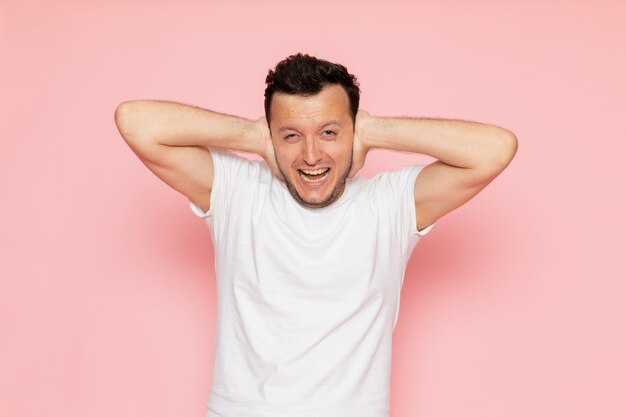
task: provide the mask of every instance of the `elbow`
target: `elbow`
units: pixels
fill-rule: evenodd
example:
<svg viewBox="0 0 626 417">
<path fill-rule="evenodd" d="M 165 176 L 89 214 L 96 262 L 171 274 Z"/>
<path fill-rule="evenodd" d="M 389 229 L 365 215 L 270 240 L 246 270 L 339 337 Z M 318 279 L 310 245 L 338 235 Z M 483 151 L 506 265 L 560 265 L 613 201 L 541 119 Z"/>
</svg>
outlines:
<svg viewBox="0 0 626 417">
<path fill-rule="evenodd" d="M 121 134 L 124 131 L 127 126 L 127 122 L 130 109 L 129 110 L 130 105 L 128 101 L 120 103 L 115 110 L 114 115 L 114 120 L 117 127 Z"/>
<path fill-rule="evenodd" d="M 133 127 L 137 117 L 137 101 L 126 101 L 119 104 L 115 110 L 114 117 L 115 123 L 122 137 L 128 142 L 136 138 L 137 133 L 137 129 Z"/>
<path fill-rule="evenodd" d="M 129 101 L 125 101 L 119 104 L 116 108 L 114 114 L 114 118 L 115 122 L 118 127 L 124 126 L 128 123 L 129 117 L 132 113 L 136 105 L 136 101 L 131 100 Z"/>
<path fill-rule="evenodd" d="M 518 146 L 518 140 L 514 133 L 505 129 L 499 129 L 499 133 L 496 138 L 493 155 L 492 164 L 502 170 L 508 166 L 517 152 Z"/>
<path fill-rule="evenodd" d="M 516 154 L 518 146 L 518 142 L 516 136 L 511 132 L 505 129 L 498 128 L 496 134 L 492 135 L 492 140 L 488 150 L 483 154 L 482 161 L 478 166 L 482 176 L 491 180 L 498 176 L 510 163 Z"/>
<path fill-rule="evenodd" d="M 503 144 L 504 148 L 503 153 L 503 159 L 505 162 L 505 166 L 509 164 L 517 153 L 518 145 L 518 141 L 516 136 L 513 132 L 506 130 L 507 134 L 503 138 Z"/>
</svg>

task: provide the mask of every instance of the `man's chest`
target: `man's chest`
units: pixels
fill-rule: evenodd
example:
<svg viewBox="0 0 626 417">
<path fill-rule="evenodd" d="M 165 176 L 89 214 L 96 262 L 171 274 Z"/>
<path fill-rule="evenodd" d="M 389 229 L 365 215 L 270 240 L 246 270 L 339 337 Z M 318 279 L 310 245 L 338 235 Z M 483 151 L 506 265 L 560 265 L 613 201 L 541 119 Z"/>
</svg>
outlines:
<svg viewBox="0 0 626 417">
<path fill-rule="evenodd" d="M 355 291 L 379 289 L 389 285 L 389 275 L 394 276 L 405 267 L 396 230 L 373 212 L 355 207 L 329 216 L 297 217 L 286 217 L 270 210 L 252 215 L 240 215 L 229 229 L 215 254 L 242 278 L 268 289 L 287 289 Z"/>
</svg>

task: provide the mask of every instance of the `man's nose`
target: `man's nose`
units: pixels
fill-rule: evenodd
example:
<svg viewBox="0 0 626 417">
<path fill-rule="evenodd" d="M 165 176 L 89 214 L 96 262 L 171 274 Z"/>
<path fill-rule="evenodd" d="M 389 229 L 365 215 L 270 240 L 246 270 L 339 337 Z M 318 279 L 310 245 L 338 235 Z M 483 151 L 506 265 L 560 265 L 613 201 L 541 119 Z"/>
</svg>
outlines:
<svg viewBox="0 0 626 417">
<path fill-rule="evenodd" d="M 304 145 L 304 153 L 303 158 L 306 163 L 310 165 L 315 165 L 321 158 L 321 152 L 319 148 L 319 145 L 316 139 L 312 138 L 306 138 Z"/>
</svg>

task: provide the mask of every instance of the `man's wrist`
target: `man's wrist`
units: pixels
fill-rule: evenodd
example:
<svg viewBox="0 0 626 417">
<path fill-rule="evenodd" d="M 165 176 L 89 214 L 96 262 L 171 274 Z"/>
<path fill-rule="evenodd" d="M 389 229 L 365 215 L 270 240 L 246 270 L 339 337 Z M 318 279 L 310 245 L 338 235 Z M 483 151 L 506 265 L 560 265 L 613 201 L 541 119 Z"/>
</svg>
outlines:
<svg viewBox="0 0 626 417">
<path fill-rule="evenodd" d="M 359 138 L 363 146 L 368 149 L 379 148 L 384 148 L 384 125 L 385 121 L 382 117 L 368 115 L 368 116 L 359 121 L 360 122 L 359 131 Z"/>
<path fill-rule="evenodd" d="M 269 132 L 265 132 L 265 127 L 263 123 L 263 118 L 255 120 L 246 120 L 245 136 L 244 145 L 246 149 L 242 149 L 243 151 L 253 153 L 264 156 L 265 148 L 265 144 L 263 138 L 265 134 L 269 134 Z"/>
</svg>

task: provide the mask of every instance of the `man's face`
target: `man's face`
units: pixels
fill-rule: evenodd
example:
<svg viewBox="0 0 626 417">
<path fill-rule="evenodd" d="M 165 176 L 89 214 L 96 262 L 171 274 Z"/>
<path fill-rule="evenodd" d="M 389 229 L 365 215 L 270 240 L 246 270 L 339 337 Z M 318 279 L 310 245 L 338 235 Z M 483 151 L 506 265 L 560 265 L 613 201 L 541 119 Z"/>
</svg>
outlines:
<svg viewBox="0 0 626 417">
<path fill-rule="evenodd" d="M 285 178 L 287 187 L 292 195 L 301 205 L 311 208 L 320 208 L 330 205 L 340 197 L 344 190 L 346 180 L 351 169 L 354 133 L 348 97 L 344 89 L 339 84 L 328 84 L 318 94 L 308 97 L 290 94 L 276 93 L 272 96 L 270 124 L 273 144 L 279 169 Z"/>
</svg>

